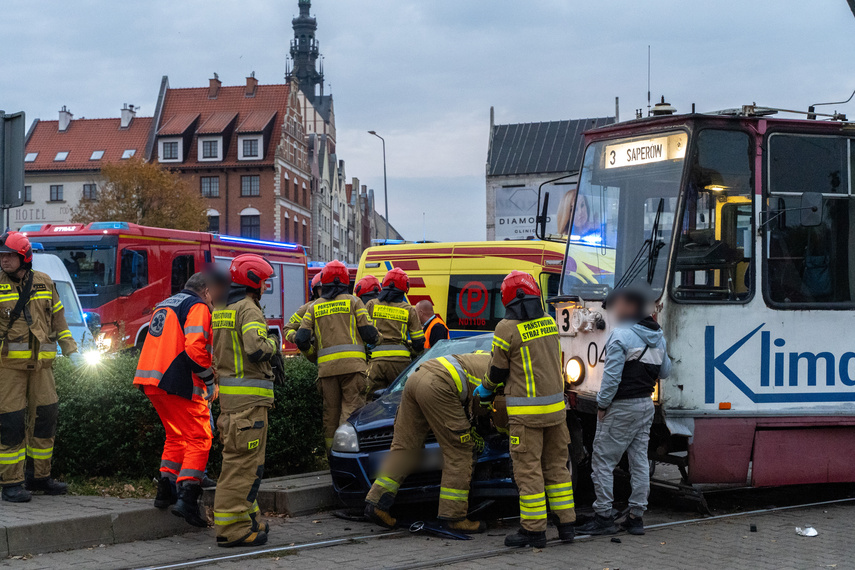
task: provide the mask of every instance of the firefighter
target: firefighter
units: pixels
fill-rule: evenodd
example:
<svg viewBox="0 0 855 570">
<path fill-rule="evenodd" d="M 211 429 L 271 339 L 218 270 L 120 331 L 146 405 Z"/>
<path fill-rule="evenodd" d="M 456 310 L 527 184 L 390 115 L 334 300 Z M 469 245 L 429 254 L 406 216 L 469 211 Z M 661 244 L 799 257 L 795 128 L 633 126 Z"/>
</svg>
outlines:
<svg viewBox="0 0 855 570">
<path fill-rule="evenodd" d="M 409 290 L 408 275 L 401 268 L 394 268 L 387 273 L 382 282 L 382 288 L 377 299 L 368 303 L 367 307 L 369 314 L 381 337 L 380 344 L 371 350 L 370 358 L 368 395 L 372 394 L 375 390 L 386 389 L 411 362 L 411 355 L 423 353 L 425 336 L 416 309 L 403 298 Z"/>
<path fill-rule="evenodd" d="M 356 283 L 354 290 L 354 294 L 367 306 L 369 302 L 377 298 L 381 289 L 381 285 L 378 279 L 373 275 L 366 275 Z"/>
<path fill-rule="evenodd" d="M 290 317 L 289 321 L 284 327 L 284 336 L 285 340 L 293 344 L 297 331 L 300 327 L 303 317 L 311 304 L 320 297 L 320 281 L 321 275 L 319 271 L 311 280 L 311 297 L 309 302 L 299 307 L 295 313 Z M 314 347 L 306 352 L 306 357 L 312 362 L 317 362 L 317 357 Z"/>
<path fill-rule="evenodd" d="M 274 402 L 272 361 L 281 358 L 277 342 L 268 335 L 268 327 L 260 302 L 274 269 L 259 255 L 243 254 L 232 260 L 229 273 L 233 282 L 225 309 L 214 311 L 213 320 L 214 342 L 214 358 L 218 365 L 221 414 L 218 419 L 218 427 L 223 445 L 223 464 L 214 500 L 214 522 L 217 532 L 217 545 L 223 547 L 262 545 L 267 542 L 268 525 L 262 519 L 256 499 L 263 474 L 268 426 L 268 410 Z"/>
<path fill-rule="evenodd" d="M 394 435 L 391 447 L 366 498 L 365 515 L 381 527 L 393 528 L 397 521 L 390 513 L 397 491 L 407 476 L 417 468 L 421 459 L 425 437 L 431 430 L 439 442 L 443 459 L 438 518 L 448 529 L 468 533 L 482 532 L 487 528 L 484 523 L 467 519 L 469 492 L 474 463 L 474 451 L 483 451 L 483 441 L 473 427 L 475 417 L 473 391 L 487 374 L 491 356 L 486 352 L 442 357 L 424 362 L 414 371 L 405 384 L 394 426 Z"/>
<path fill-rule="evenodd" d="M 541 548 L 546 545 L 547 503 L 558 520 L 559 538 L 565 542 L 573 542 L 575 512 L 571 476 L 567 467 L 570 438 L 566 417 L 558 331 L 555 321 L 544 314 L 540 289 L 531 274 L 513 270 L 502 282 L 501 293 L 506 313 L 495 329 L 489 377 L 475 390 L 482 402 L 487 402 L 498 387 L 504 386 L 510 425 L 510 448 L 515 480 L 519 490 L 521 527 L 517 533 L 506 537 L 504 545 L 517 547 L 530 546 Z"/>
<path fill-rule="evenodd" d="M 193 526 L 206 527 L 207 521 L 200 512 L 198 501 L 202 493 L 201 483 L 205 470 L 212 441 L 212 433 L 209 405 L 216 398 L 215 375 L 212 359 L 211 308 L 222 297 L 228 285 L 227 277 L 213 270 L 194 274 L 187 281 L 182 291 L 157 305 L 150 321 L 134 380 L 149 398 L 162 421 L 166 434 L 162 457 L 155 507 L 165 509 L 175 503 L 173 513 Z"/>
<path fill-rule="evenodd" d="M 317 338 L 319 378 L 324 404 L 323 420 L 326 448 L 330 449 L 335 431 L 356 410 L 365 405 L 366 374 L 367 370 L 366 345 L 376 345 L 379 336 L 362 302 L 356 297 L 348 293 L 349 277 L 346 266 L 337 260 L 326 264 L 321 273 L 321 298 L 309 307 L 295 336 L 295 344 L 304 353 L 312 348 L 312 337 Z"/>
<path fill-rule="evenodd" d="M 58 402 L 52 368 L 59 344 L 63 354 L 78 360 L 77 346 L 67 325 L 62 304 L 53 281 L 44 273 L 32 270 L 33 253 L 29 240 L 22 233 L 10 232 L 0 236 L 0 353 L 0 482 L 2 486 L 2 501 L 25 502 L 32 500 L 30 491 L 41 491 L 48 495 L 61 495 L 67 493 L 67 485 L 50 477 L 52 459 L 57 422 Z"/>
</svg>

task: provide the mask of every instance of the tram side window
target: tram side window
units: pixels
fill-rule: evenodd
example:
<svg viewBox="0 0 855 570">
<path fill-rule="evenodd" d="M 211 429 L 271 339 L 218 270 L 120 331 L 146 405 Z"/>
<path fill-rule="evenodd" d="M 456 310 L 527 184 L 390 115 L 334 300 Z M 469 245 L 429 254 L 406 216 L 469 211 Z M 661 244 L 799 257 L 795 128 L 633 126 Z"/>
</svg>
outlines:
<svg viewBox="0 0 855 570">
<path fill-rule="evenodd" d="M 855 300 L 855 214 L 855 198 L 850 193 L 851 166 L 855 153 L 850 153 L 850 142 L 847 138 L 789 134 L 772 134 L 769 139 L 769 193 L 767 205 L 766 243 L 767 297 L 770 302 L 788 308 L 827 306 L 851 306 Z M 802 222 L 802 199 L 805 192 L 822 194 L 821 220 L 818 225 Z"/>
<path fill-rule="evenodd" d="M 691 170 L 687 188 L 672 282 L 672 294 L 675 299 L 690 302 L 745 302 L 750 298 L 753 287 L 751 276 L 753 249 L 752 153 L 749 134 L 739 131 L 706 129 L 699 132 L 692 156 Z"/>
</svg>

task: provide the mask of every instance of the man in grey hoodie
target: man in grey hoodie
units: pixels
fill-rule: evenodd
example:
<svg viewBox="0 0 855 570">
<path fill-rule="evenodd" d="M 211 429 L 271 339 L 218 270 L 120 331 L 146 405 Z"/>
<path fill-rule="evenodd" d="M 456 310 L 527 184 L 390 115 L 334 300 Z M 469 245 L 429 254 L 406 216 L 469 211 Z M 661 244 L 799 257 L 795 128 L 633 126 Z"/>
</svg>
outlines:
<svg viewBox="0 0 855 570">
<path fill-rule="evenodd" d="M 642 517 L 647 505 L 650 484 L 647 451 L 654 411 L 652 397 L 657 379 L 668 377 L 671 367 L 663 332 L 647 309 L 653 297 L 650 289 L 635 285 L 613 290 L 604 303 L 615 325 L 606 344 L 603 380 L 598 395 L 598 425 L 593 447 L 592 474 L 596 495 L 594 518 L 577 530 L 580 534 L 612 534 L 619 531 L 612 512 L 614 470 L 625 452 L 628 456 L 632 490 L 629 502 L 630 513 L 620 527 L 632 534 L 644 534 Z"/>
</svg>

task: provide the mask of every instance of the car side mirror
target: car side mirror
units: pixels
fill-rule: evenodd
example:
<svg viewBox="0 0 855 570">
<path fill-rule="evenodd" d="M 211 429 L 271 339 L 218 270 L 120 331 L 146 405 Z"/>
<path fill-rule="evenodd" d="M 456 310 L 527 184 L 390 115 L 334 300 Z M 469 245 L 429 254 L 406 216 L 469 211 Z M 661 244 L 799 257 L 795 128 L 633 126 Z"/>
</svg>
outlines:
<svg viewBox="0 0 855 570">
<path fill-rule="evenodd" d="M 378 389 L 373 392 L 373 395 L 375 400 L 380 398 L 381 397 L 386 393 L 386 389 Z"/>
<path fill-rule="evenodd" d="M 801 219 L 801 225 L 805 227 L 814 227 L 818 226 L 822 223 L 823 203 L 823 199 L 822 194 L 815 192 L 805 192 L 802 194 L 800 207 Z"/>
</svg>

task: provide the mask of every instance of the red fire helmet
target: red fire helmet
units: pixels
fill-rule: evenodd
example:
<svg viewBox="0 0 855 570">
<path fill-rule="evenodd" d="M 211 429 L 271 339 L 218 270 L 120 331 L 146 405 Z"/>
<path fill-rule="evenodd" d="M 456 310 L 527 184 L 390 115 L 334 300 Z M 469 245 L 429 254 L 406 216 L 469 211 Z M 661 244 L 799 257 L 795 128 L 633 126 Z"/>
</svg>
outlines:
<svg viewBox="0 0 855 570">
<path fill-rule="evenodd" d="M 311 283 L 311 288 L 313 291 L 316 287 L 320 287 L 321 283 L 321 272 L 319 272 L 312 278 Z"/>
<path fill-rule="evenodd" d="M 541 292 L 534 278 L 528 273 L 516 270 L 514 270 L 503 280 L 501 288 L 502 302 L 506 306 L 517 298 L 521 298 L 526 295 L 540 296 Z"/>
<path fill-rule="evenodd" d="M 19 254 L 22 258 L 24 263 L 32 263 L 32 248 L 29 239 L 21 233 L 17 232 L 5 232 L 0 238 L 0 251 L 15 253 Z"/>
<path fill-rule="evenodd" d="M 407 274 L 401 268 L 394 268 L 386 274 L 381 285 L 385 288 L 393 284 L 397 289 L 407 293 L 409 290 L 409 283 Z"/>
<path fill-rule="evenodd" d="M 378 292 L 381 286 L 379 281 L 374 275 L 367 275 L 358 281 L 354 288 L 354 293 L 360 297 L 371 292 Z"/>
<path fill-rule="evenodd" d="M 274 271 L 273 267 L 264 259 L 261 256 L 253 254 L 241 254 L 232 260 L 230 267 L 230 274 L 232 281 L 236 284 L 254 288 L 260 288 L 262 283 L 268 279 L 273 275 Z"/>
<path fill-rule="evenodd" d="M 340 284 L 349 284 L 349 274 L 346 266 L 337 259 L 326 264 L 321 271 L 321 282 L 323 285 L 332 284 L 337 278 Z"/>
</svg>

